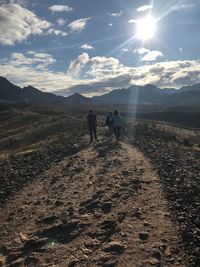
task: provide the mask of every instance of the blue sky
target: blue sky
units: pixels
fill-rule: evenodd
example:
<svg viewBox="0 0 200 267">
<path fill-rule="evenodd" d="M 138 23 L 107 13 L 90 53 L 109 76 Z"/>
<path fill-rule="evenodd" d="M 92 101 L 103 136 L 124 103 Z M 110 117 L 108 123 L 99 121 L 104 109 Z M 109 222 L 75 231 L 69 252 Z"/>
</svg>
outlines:
<svg viewBox="0 0 200 267">
<path fill-rule="evenodd" d="M 78 92 L 88 96 L 98 95 L 108 92 L 113 89 L 127 87 L 132 84 L 143 85 L 150 83 L 154 84 L 162 88 L 167 87 L 173 87 L 178 88 L 184 85 L 190 85 L 200 82 L 200 59 L 199 55 L 200 37 L 200 0 L 194 0 L 113 0 L 65 0 L 57 1 L 53 0 L 47 1 L 9 0 L 0 0 L 0 74 L 19 86 L 31 85 L 42 90 L 64 95 L 68 95 Z M 143 19 L 151 17 L 155 28 L 151 38 L 146 38 L 152 30 L 149 22 Z M 138 38 L 140 21 L 147 23 L 143 26 L 143 38 Z"/>
</svg>

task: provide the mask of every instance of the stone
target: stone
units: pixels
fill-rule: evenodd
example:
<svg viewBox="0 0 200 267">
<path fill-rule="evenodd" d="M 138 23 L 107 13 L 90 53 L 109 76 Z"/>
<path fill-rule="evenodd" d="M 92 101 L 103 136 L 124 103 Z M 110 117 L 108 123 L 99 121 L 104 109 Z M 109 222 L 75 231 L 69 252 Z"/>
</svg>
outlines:
<svg viewBox="0 0 200 267">
<path fill-rule="evenodd" d="M 155 258 L 151 258 L 145 262 L 148 263 L 153 266 L 157 266 L 155 267 L 160 266 L 160 261 Z M 145 266 L 145 265 L 144 264 L 144 266 Z"/>
<path fill-rule="evenodd" d="M 109 213 L 110 212 L 112 207 L 112 203 L 110 202 L 105 202 L 102 206 L 101 208 L 104 213 Z"/>
<path fill-rule="evenodd" d="M 124 245 L 117 241 L 112 241 L 108 243 L 104 249 L 104 252 L 111 253 L 115 253 L 119 255 L 123 253 L 125 249 Z"/>
<path fill-rule="evenodd" d="M 161 260 L 162 256 L 162 252 L 157 248 L 153 248 L 151 252 L 153 257 L 159 260 Z"/>
<path fill-rule="evenodd" d="M 138 234 L 140 235 L 139 236 L 140 240 L 145 241 L 147 241 L 149 237 L 149 234 L 146 232 L 142 232 Z"/>
</svg>

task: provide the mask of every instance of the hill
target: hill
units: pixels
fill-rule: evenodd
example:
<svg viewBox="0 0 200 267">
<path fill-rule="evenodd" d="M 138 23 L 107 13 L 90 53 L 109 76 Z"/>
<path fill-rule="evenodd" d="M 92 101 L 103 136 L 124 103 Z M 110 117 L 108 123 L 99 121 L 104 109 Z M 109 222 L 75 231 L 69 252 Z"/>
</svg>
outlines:
<svg viewBox="0 0 200 267">
<path fill-rule="evenodd" d="M 1 101 L 14 102 L 20 102 L 32 104 L 50 103 L 63 101 L 65 98 L 61 96 L 57 96 L 51 93 L 43 92 L 31 86 L 25 87 L 23 89 L 18 86 L 15 85 L 10 82 L 5 78 L 4 77 L 0 77 L 0 99 Z"/>
<path fill-rule="evenodd" d="M 144 86 L 139 86 L 133 85 L 126 89 L 116 89 L 106 94 L 99 96 L 95 96 L 91 98 L 85 97 L 78 93 L 76 93 L 68 97 L 58 96 L 52 93 L 43 92 L 31 86 L 21 88 L 9 82 L 6 78 L 0 77 L 0 102 L 16 102 L 32 104 L 42 104 L 57 103 L 61 103 L 72 106 L 77 105 L 97 104 L 102 105 L 112 104 L 117 105 L 128 105 L 132 104 L 147 105 L 174 106 L 174 105 L 183 106 L 200 106 L 200 84 L 196 84 L 191 86 L 185 86 L 180 88 L 179 90 L 171 88 L 172 89 L 167 88 L 161 89 L 151 84 L 148 84 Z"/>
</svg>

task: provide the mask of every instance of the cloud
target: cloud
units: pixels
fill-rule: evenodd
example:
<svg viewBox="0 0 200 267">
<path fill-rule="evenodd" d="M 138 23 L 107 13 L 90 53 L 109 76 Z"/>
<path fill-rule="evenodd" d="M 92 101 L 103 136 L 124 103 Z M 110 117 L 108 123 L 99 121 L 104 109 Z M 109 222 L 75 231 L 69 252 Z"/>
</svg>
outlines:
<svg viewBox="0 0 200 267">
<path fill-rule="evenodd" d="M 139 67 L 129 67 L 122 64 L 118 59 L 111 57 L 102 57 L 98 56 L 94 57 L 89 57 L 88 53 L 82 53 L 70 63 L 67 72 L 53 72 L 51 69 L 51 65 L 56 62 L 52 55 L 35 51 L 30 51 L 25 54 L 17 53 L 13 53 L 10 58 L 7 58 L 0 60 L 0 75 L 6 77 L 12 82 L 20 86 L 24 86 L 31 85 L 42 90 L 64 95 L 69 95 L 76 92 L 80 92 L 87 96 L 98 95 L 108 92 L 113 89 L 122 88 L 126 88 L 132 84 L 139 85 L 144 85 L 152 83 L 159 87 L 180 87 L 184 85 L 189 85 L 197 83 L 200 83 L 200 60 L 191 60 L 158 62 L 150 64 L 146 64 Z"/>
<path fill-rule="evenodd" d="M 85 50 L 89 50 L 94 49 L 94 47 L 90 45 L 86 44 L 83 45 L 79 48 L 81 48 Z"/>
<path fill-rule="evenodd" d="M 158 51 L 154 50 L 156 51 L 151 51 L 144 55 L 142 59 L 140 60 L 145 61 L 155 61 L 158 57 L 162 57 L 164 56 L 162 52 L 160 51 Z"/>
<path fill-rule="evenodd" d="M 84 28 L 85 30 L 85 28 L 87 24 L 90 19 L 88 16 L 87 18 L 86 18 L 75 20 L 68 25 L 69 28 L 73 31 L 82 31 Z"/>
<path fill-rule="evenodd" d="M 117 76 L 121 74 L 122 72 L 123 66 L 119 61 L 118 59 L 111 57 L 103 57 L 95 56 L 97 57 L 90 58 L 89 62 L 90 64 L 90 69 L 88 72 L 88 74 L 92 77 L 99 78 L 103 78 L 107 76 Z"/>
<path fill-rule="evenodd" d="M 28 0 L 1 0 L 0 3 L 1 4 L 18 4 L 18 5 L 26 7 L 28 4 Z"/>
<path fill-rule="evenodd" d="M 47 32 L 47 34 L 53 34 L 57 36 L 67 36 L 68 34 L 69 33 L 59 30 L 55 30 L 57 29 L 50 28 Z"/>
<path fill-rule="evenodd" d="M 24 41 L 31 35 L 39 35 L 43 34 L 45 30 L 49 28 L 52 24 L 45 20 L 42 20 L 35 15 L 34 13 L 23 7 L 17 4 L 2 4 L 0 7 L 0 44 L 7 45 L 14 45 L 15 43 Z"/>
<path fill-rule="evenodd" d="M 28 55 L 25 55 L 21 53 L 12 53 L 9 62 L 9 64 L 16 67 L 25 67 L 29 66 L 34 67 L 37 69 L 44 69 L 50 65 L 56 62 L 56 61 L 50 54 L 44 53 L 40 53 L 32 51 L 30 51 L 26 54 Z M 6 59 L 0 61 L 2 62 L 0 63 L 4 64 L 6 60 Z"/>
<path fill-rule="evenodd" d="M 148 53 L 151 51 L 149 49 L 145 48 L 137 48 L 133 50 L 133 53 L 137 53 L 141 55 L 144 54 Z"/>
<path fill-rule="evenodd" d="M 87 53 L 83 53 L 77 57 L 78 58 L 72 61 L 71 62 L 69 66 L 67 74 L 73 77 L 78 77 L 82 69 L 86 64 L 87 63 L 89 62 L 89 56 Z"/>
<path fill-rule="evenodd" d="M 68 12 L 73 11 L 73 8 L 68 6 L 69 5 L 53 5 L 49 7 L 49 11 L 50 10 L 53 12 Z"/>
<path fill-rule="evenodd" d="M 127 22 L 131 24 L 132 23 L 137 23 L 138 21 L 134 19 L 131 19 Z"/>
<path fill-rule="evenodd" d="M 142 5 L 144 6 L 139 6 L 141 7 L 137 8 L 137 12 L 143 12 L 153 8 L 153 5 Z"/>
<path fill-rule="evenodd" d="M 108 15 L 114 17 L 118 17 L 122 16 L 124 12 L 121 10 L 119 12 L 113 13 L 108 13 Z"/>
<path fill-rule="evenodd" d="M 66 22 L 63 18 L 59 18 L 57 21 L 58 25 L 60 26 L 64 26 Z"/>
</svg>

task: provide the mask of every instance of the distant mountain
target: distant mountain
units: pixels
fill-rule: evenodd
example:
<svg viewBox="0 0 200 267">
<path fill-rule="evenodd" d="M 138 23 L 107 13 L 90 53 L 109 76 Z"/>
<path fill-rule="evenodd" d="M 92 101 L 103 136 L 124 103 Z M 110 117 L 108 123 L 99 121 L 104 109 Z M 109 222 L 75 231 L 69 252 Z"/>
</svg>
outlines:
<svg viewBox="0 0 200 267">
<path fill-rule="evenodd" d="M 182 87 L 181 89 L 177 89 L 169 88 L 161 89 L 153 85 L 149 84 L 145 86 L 131 86 L 126 89 L 120 89 L 114 90 L 106 94 L 101 96 L 93 97 L 93 100 L 98 103 L 102 103 L 123 104 L 127 105 L 136 103 L 142 105 L 151 105 L 155 104 L 162 105 L 200 105 L 200 83 L 192 86 Z"/>
<path fill-rule="evenodd" d="M 6 78 L 0 77 L 0 101 L 19 102 L 28 103 L 32 104 L 51 103 L 63 101 L 65 100 L 65 98 L 61 96 L 57 96 L 53 94 L 43 92 L 31 86 L 25 87 L 23 89 L 10 83 Z"/>
<path fill-rule="evenodd" d="M 177 93 L 170 95 L 166 96 L 163 101 L 163 104 L 170 105 L 178 105 L 182 106 L 195 105 L 200 105 L 200 90 L 198 91 L 191 91 L 187 90 L 185 91 L 181 91 L 178 93 Z"/>
<path fill-rule="evenodd" d="M 65 99 L 65 98 L 61 96 L 57 96 L 51 93 L 43 92 L 31 86 L 27 86 L 29 87 L 24 87 L 22 90 L 22 95 L 25 102 L 32 103 L 50 103 L 64 101 Z"/>
<path fill-rule="evenodd" d="M 20 87 L 16 86 L 9 82 L 6 78 L 0 77 L 0 99 L 6 101 L 19 102 L 23 101 L 22 90 Z"/>
<path fill-rule="evenodd" d="M 65 97 L 65 102 L 69 104 L 75 104 L 73 105 L 84 104 L 88 104 L 92 102 L 92 99 L 90 98 L 85 97 L 78 93 L 76 93 L 68 97 Z"/>
<path fill-rule="evenodd" d="M 181 93 L 182 92 L 187 92 L 200 91 L 200 84 L 193 84 L 195 85 L 188 86 L 184 86 L 179 89 Z"/>
<path fill-rule="evenodd" d="M 93 100 L 97 102 L 103 102 L 119 104 L 128 104 L 132 103 L 149 104 L 155 104 L 161 102 L 163 98 L 163 94 L 162 89 L 160 89 L 153 85 L 147 84 L 149 85 L 143 86 L 135 86 L 133 85 L 126 89 L 118 89 L 111 91 L 111 92 L 101 96 L 93 97 Z"/>
<path fill-rule="evenodd" d="M 105 104 L 126 105 L 130 104 L 153 105 L 180 105 L 184 106 L 189 105 L 200 105 L 200 84 L 196 84 L 191 86 L 184 86 L 179 89 L 167 88 L 161 89 L 155 86 L 150 84 L 143 86 L 139 86 L 133 85 L 126 89 L 116 89 L 108 93 L 103 95 L 90 98 L 85 97 L 78 93 L 76 93 L 68 97 L 58 96 L 52 93 L 43 92 L 31 86 L 25 87 L 23 89 L 9 82 L 6 78 L 0 77 L 0 103 L 6 102 L 17 103 L 38 104 L 61 103 L 68 105 L 75 105 L 98 104 Z"/>
</svg>

